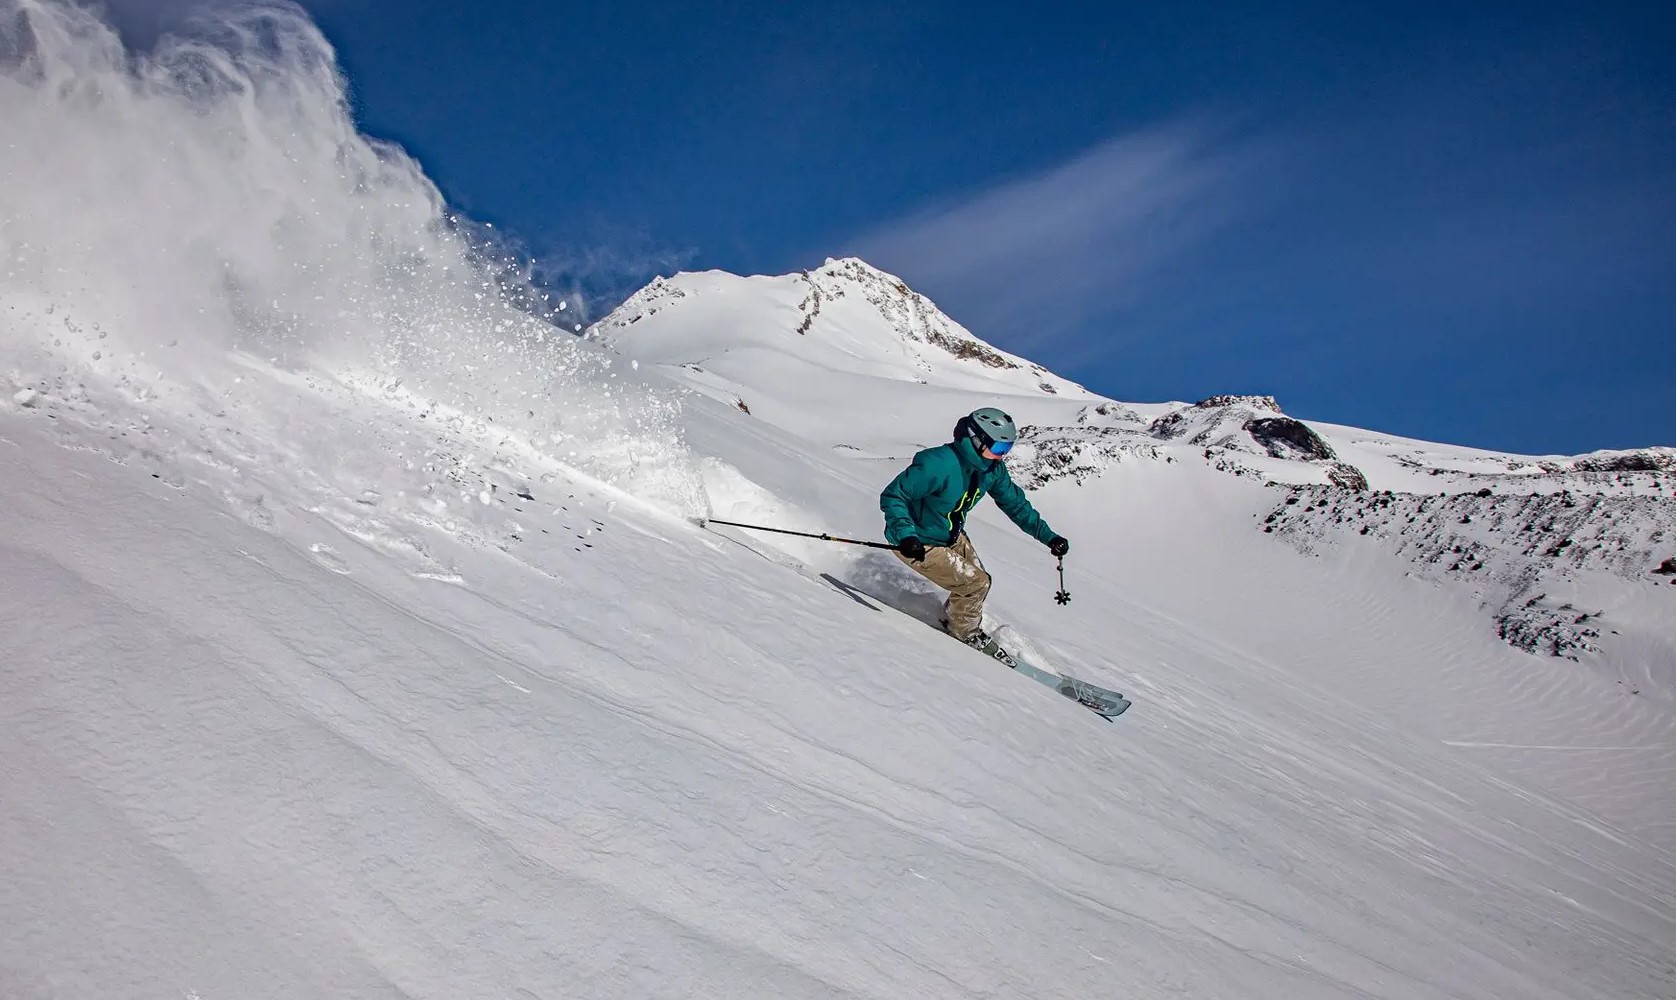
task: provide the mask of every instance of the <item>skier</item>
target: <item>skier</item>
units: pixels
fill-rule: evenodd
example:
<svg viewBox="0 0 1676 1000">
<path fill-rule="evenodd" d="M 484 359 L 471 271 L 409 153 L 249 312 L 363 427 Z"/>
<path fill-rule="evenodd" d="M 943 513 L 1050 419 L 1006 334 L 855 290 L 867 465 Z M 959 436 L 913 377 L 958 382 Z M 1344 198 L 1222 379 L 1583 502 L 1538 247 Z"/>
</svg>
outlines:
<svg viewBox="0 0 1676 1000">
<path fill-rule="evenodd" d="M 966 515 L 988 492 L 999 507 L 1022 530 L 1044 543 L 1055 556 L 1065 556 L 1070 542 L 1053 532 L 1010 477 L 1002 460 L 1018 437 L 1013 419 L 1000 409 L 985 406 L 958 420 L 951 443 L 918 452 L 912 461 L 881 493 L 879 502 L 885 518 L 885 538 L 896 547 L 897 558 L 947 592 L 945 629 L 956 638 L 993 656 L 999 647 L 981 627 L 983 605 L 992 584 L 990 578 L 964 529 Z"/>
</svg>

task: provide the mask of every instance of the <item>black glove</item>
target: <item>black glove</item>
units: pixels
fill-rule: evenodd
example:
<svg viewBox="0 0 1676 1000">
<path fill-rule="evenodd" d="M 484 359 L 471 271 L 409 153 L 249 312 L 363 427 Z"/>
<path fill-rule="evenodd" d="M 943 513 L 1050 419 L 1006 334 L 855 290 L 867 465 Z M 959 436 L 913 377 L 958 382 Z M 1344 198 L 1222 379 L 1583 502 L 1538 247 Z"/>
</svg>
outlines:
<svg viewBox="0 0 1676 1000">
<path fill-rule="evenodd" d="M 926 556 L 926 546 L 919 538 L 911 536 L 902 540 L 897 547 L 898 551 L 911 560 L 916 562 L 923 561 Z"/>
<path fill-rule="evenodd" d="M 1056 536 L 1048 542 L 1048 546 L 1050 553 L 1057 557 L 1063 557 L 1069 552 L 1070 544 L 1067 539 L 1061 536 Z"/>
</svg>

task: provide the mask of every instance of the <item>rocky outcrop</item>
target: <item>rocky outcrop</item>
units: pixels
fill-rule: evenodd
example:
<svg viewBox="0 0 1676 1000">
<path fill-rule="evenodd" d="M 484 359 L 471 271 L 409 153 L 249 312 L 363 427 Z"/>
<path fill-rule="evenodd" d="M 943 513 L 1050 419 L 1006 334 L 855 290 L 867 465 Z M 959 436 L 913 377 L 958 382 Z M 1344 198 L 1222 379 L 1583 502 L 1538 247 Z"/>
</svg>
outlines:
<svg viewBox="0 0 1676 1000">
<path fill-rule="evenodd" d="M 1499 494 L 1486 490 L 1445 495 L 1374 492 L 1354 493 L 1334 487 L 1293 487 L 1262 521 L 1262 529 L 1309 553 L 1357 539 L 1378 543 L 1410 564 L 1418 576 L 1466 588 L 1490 614 L 1502 639 L 1522 650 L 1570 658 L 1597 650 L 1603 612 L 1548 598 L 1547 593 L 1567 593 L 1576 601 L 1576 581 L 1601 572 L 1626 580 L 1646 580 L 1648 566 L 1659 562 L 1676 533 L 1676 500 L 1661 497 L 1581 495 L 1568 492 Z M 1654 572 L 1676 576 L 1676 558 L 1668 558 Z"/>
<path fill-rule="evenodd" d="M 1354 466 L 1344 462 L 1333 462 L 1329 468 L 1327 473 L 1329 481 L 1334 485 L 1349 491 L 1365 491 L 1369 489 L 1369 484 L 1364 474 Z"/>
<path fill-rule="evenodd" d="M 829 259 L 821 268 L 805 275 L 818 292 L 823 288 L 828 296 L 840 298 L 853 292 L 864 297 L 904 339 L 930 344 L 957 358 L 976 361 L 987 367 L 1003 370 L 1026 368 L 1026 363 L 1002 353 L 953 322 L 926 298 L 908 287 L 904 282 L 856 258 Z M 1044 374 L 1045 370 L 1029 367 Z"/>
<path fill-rule="evenodd" d="M 1246 406 L 1260 410 L 1268 410 L 1278 413 L 1282 412 L 1275 397 L 1270 395 L 1230 394 L 1221 394 L 1208 397 L 1194 406 L 1202 409 L 1225 408 L 1235 406 Z"/>
<path fill-rule="evenodd" d="M 1549 601 L 1544 593 L 1506 607 L 1496 616 L 1498 637 L 1514 647 L 1532 654 L 1543 654 L 1576 660 L 1580 654 L 1598 651 L 1600 613 L 1584 612 L 1568 602 L 1561 604 Z"/>
<path fill-rule="evenodd" d="M 1010 475 L 1021 488 L 1031 491 L 1056 480 L 1069 479 L 1078 483 L 1098 477 L 1114 465 L 1132 457 L 1169 460 L 1155 442 L 1142 432 L 1118 427 L 1045 427 L 1025 426 L 1020 429 L 1020 446 L 1016 448 L 1008 464 Z"/>
<path fill-rule="evenodd" d="M 1022 367 L 980 341 L 954 337 L 944 330 L 930 329 L 925 332 L 924 339 L 929 343 L 938 347 L 957 358 L 975 360 L 988 367 L 999 369 L 1014 369 Z"/>
<path fill-rule="evenodd" d="M 1324 466 L 1326 480 L 1346 489 L 1367 489 L 1367 481 L 1361 470 L 1339 460 L 1331 446 L 1307 424 L 1283 413 L 1272 395 L 1217 395 L 1154 419 L 1148 432 L 1165 441 L 1181 441 L 1205 448 L 1205 458 L 1224 470 L 1248 475 L 1256 471 L 1250 462 L 1241 462 L 1236 455 L 1243 453 Z"/>
<path fill-rule="evenodd" d="M 1676 471 L 1676 450 L 1665 448 L 1615 452 L 1597 452 L 1576 457 L 1569 464 L 1570 470 L 1586 472 L 1643 472 Z"/>
<path fill-rule="evenodd" d="M 1330 446 L 1308 426 L 1293 418 L 1281 416 L 1257 418 L 1247 421 L 1245 431 L 1273 457 L 1328 461 L 1336 460 L 1336 456 Z"/>
<path fill-rule="evenodd" d="M 612 333 L 622 330 L 657 314 L 688 295 L 686 291 L 662 276 L 658 276 L 627 299 L 610 314 L 583 334 L 584 339 L 598 341 Z"/>
<path fill-rule="evenodd" d="M 820 314 L 823 300 L 820 286 L 811 282 L 809 293 L 800 304 L 799 308 L 802 318 L 795 329 L 800 336 L 806 336 Z M 804 278 L 808 278 L 807 271 Z"/>
<path fill-rule="evenodd" d="M 1103 424 L 1127 424 L 1137 427 L 1144 426 L 1146 422 L 1140 415 L 1130 408 L 1114 401 L 1107 401 L 1095 405 L 1083 407 L 1078 413 L 1077 420 L 1078 425 Z"/>
<path fill-rule="evenodd" d="M 1213 439 L 1225 431 L 1230 420 L 1242 430 L 1245 423 L 1266 416 L 1283 416 L 1276 400 L 1271 396 L 1216 395 L 1165 415 L 1153 421 L 1149 429 L 1154 436 L 1167 440 L 1185 440 L 1191 444 L 1200 445 L 1221 443 Z"/>
</svg>

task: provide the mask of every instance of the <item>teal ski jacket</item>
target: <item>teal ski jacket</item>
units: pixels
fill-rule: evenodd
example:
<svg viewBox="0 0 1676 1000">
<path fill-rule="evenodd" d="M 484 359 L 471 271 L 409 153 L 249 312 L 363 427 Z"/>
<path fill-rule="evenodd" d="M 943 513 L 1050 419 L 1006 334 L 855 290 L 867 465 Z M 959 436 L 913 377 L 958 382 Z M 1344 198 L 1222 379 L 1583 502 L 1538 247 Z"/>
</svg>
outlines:
<svg viewBox="0 0 1676 1000">
<path fill-rule="evenodd" d="M 987 493 L 1018 527 L 1046 545 L 1056 534 L 1034 509 L 1024 492 L 1012 481 L 1002 460 L 985 460 L 970 439 L 963 440 L 918 452 L 912 461 L 880 494 L 879 503 L 885 518 L 885 538 L 894 546 L 907 537 L 917 537 L 928 546 L 949 546 L 962 532 L 966 515 Z"/>
</svg>

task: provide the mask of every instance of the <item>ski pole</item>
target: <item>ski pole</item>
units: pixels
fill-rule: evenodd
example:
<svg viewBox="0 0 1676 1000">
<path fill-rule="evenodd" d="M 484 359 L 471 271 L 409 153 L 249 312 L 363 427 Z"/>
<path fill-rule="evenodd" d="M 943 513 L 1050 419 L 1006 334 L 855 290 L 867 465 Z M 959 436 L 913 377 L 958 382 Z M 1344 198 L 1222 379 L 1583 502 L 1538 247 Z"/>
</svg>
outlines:
<svg viewBox="0 0 1676 1000">
<path fill-rule="evenodd" d="M 1070 596 L 1068 592 L 1065 588 L 1064 575 L 1063 556 L 1059 556 L 1058 561 L 1059 589 L 1055 595 L 1056 602 L 1062 606 L 1067 605 L 1070 601 Z"/>
<path fill-rule="evenodd" d="M 881 542 L 840 537 L 824 533 L 812 533 L 710 518 L 706 518 L 705 523 L 739 527 L 753 530 L 771 532 L 855 545 L 898 551 L 898 546 Z"/>
</svg>

